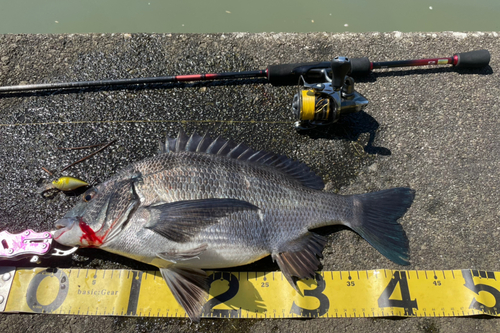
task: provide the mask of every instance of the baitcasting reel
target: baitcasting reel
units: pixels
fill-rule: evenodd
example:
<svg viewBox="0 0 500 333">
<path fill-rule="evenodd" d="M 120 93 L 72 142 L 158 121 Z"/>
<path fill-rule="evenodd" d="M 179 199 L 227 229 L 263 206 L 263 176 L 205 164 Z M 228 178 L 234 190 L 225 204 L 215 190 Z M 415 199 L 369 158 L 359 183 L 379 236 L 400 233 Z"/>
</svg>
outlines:
<svg viewBox="0 0 500 333">
<path fill-rule="evenodd" d="M 314 65 L 306 66 L 302 66 L 295 69 L 296 74 L 301 73 L 299 81 L 298 91 L 293 100 L 292 109 L 298 121 L 294 124 L 297 130 L 305 130 L 313 128 L 319 125 L 328 125 L 337 121 L 341 115 L 358 112 L 364 109 L 369 102 L 364 96 L 354 90 L 354 80 L 347 75 L 351 70 L 351 61 L 345 57 L 336 57 L 331 63 L 331 79 L 326 68 L 314 68 Z M 306 78 L 311 81 L 315 81 L 315 83 L 307 83 Z"/>
</svg>

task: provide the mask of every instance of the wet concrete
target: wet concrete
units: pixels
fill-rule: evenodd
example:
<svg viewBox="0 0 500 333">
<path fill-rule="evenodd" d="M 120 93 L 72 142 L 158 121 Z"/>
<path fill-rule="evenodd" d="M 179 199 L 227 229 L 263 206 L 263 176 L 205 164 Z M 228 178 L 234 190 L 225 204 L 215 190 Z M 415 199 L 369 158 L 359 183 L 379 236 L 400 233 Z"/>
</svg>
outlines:
<svg viewBox="0 0 500 333">
<path fill-rule="evenodd" d="M 157 141 L 167 134 L 174 135 L 181 126 L 188 132 L 206 130 L 252 147 L 280 153 L 305 162 L 326 180 L 326 190 L 344 194 L 360 193 L 399 186 L 411 186 L 417 193 L 413 206 L 401 221 L 410 239 L 411 264 L 407 269 L 464 269 L 500 270 L 498 170 L 500 166 L 499 120 L 497 115 L 500 105 L 500 79 L 496 69 L 500 60 L 500 39 L 496 33 L 445 33 L 432 34 L 377 34 L 223 34 L 201 35 L 132 34 L 76 35 L 0 35 L 0 85 L 106 79 L 262 69 L 271 64 L 321 60 L 328 60 L 337 55 L 367 56 L 374 61 L 410 59 L 440 56 L 486 48 L 493 55 L 488 69 L 459 71 L 446 67 L 405 70 L 380 71 L 357 81 L 356 89 L 371 101 L 365 112 L 349 116 L 331 127 L 304 134 L 295 132 L 290 106 L 295 89 L 291 87 L 276 87 L 256 81 L 209 84 L 178 84 L 114 89 L 106 88 L 36 93 L 0 94 L 0 230 L 18 232 L 28 228 L 39 230 L 51 230 L 53 222 L 74 205 L 75 197 L 60 195 L 45 200 L 38 194 L 36 184 L 49 177 L 40 167 L 55 171 L 84 156 L 88 152 L 59 150 L 58 147 L 80 146 L 118 139 L 111 148 L 63 173 L 90 180 L 102 181 L 127 164 L 156 153 Z M 498 331 L 498 320 L 490 318 L 453 318 L 265 320 L 204 320 L 196 326 L 187 320 L 165 319 L 10 314 L 0 316 L 1 329 L 73 332 L 98 332 L 220 331 L 225 332 L 356 331 L 415 332 Z M 326 230 L 329 240 L 324 252 L 324 270 L 402 269 L 383 257 L 358 236 L 349 230 Z M 120 268 L 149 269 L 146 265 L 96 250 L 81 250 L 78 255 L 42 264 L 64 267 Z M 278 269 L 268 259 L 244 269 Z"/>
</svg>

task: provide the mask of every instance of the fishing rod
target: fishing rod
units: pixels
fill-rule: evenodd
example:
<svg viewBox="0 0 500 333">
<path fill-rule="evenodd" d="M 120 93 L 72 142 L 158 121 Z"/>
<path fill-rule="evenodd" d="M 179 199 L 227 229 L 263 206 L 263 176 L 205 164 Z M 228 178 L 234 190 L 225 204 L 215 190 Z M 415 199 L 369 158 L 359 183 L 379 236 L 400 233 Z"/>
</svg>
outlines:
<svg viewBox="0 0 500 333">
<path fill-rule="evenodd" d="M 6 86 L 0 87 L 0 93 L 45 90 L 54 90 L 110 86 L 137 85 L 146 84 L 228 80 L 258 78 L 267 78 L 268 83 L 277 86 L 283 86 L 298 85 L 298 91 L 292 104 L 292 108 L 298 120 L 295 125 L 297 129 L 306 129 L 321 125 L 326 125 L 338 120 L 341 114 L 357 112 L 365 108 L 368 102 L 362 95 L 354 90 L 354 81 L 351 76 L 357 77 L 367 75 L 377 69 L 416 66 L 451 65 L 456 68 L 481 68 L 487 66 L 490 60 L 490 53 L 486 49 L 461 53 L 457 53 L 450 57 L 396 61 L 372 62 L 366 57 L 358 58 L 337 57 L 332 61 L 271 65 L 264 70 L 167 76 L 108 80 L 84 81 Z"/>
<path fill-rule="evenodd" d="M 264 70 L 202 74 L 181 75 L 154 77 L 107 80 L 83 81 L 5 86 L 0 87 L 0 92 L 13 92 L 58 89 L 85 88 L 90 87 L 163 83 L 226 80 L 243 79 L 265 77 L 272 85 L 279 86 L 297 84 L 299 77 L 304 74 L 311 78 L 321 76 L 320 69 L 328 69 L 332 66 L 330 61 L 316 62 L 276 65 L 270 65 Z M 351 76 L 359 76 L 368 75 L 373 69 L 415 66 L 440 65 L 450 64 L 457 68 L 480 68 L 489 65 L 490 55 L 487 49 L 456 54 L 451 57 L 399 61 L 371 62 L 367 57 L 351 59 Z"/>
</svg>

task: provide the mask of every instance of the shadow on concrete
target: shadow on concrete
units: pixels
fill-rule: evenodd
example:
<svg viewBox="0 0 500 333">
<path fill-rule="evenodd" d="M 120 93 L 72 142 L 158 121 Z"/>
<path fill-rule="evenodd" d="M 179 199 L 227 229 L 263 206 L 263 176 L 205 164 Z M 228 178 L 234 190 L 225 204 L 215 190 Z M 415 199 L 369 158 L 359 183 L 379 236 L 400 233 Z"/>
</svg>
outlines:
<svg viewBox="0 0 500 333">
<path fill-rule="evenodd" d="M 372 82 L 376 82 L 377 78 L 381 77 L 402 76 L 417 75 L 421 75 L 441 73 L 446 73 L 455 72 L 462 75 L 468 75 L 472 74 L 481 75 L 489 75 L 493 74 L 493 70 L 490 66 L 486 66 L 486 67 L 474 69 L 466 68 L 444 67 L 438 68 L 416 69 L 396 70 L 392 70 L 383 72 L 375 71 L 366 76 L 353 76 L 356 82 L 365 83 Z"/>
<path fill-rule="evenodd" d="M 300 131 L 301 134 L 306 135 L 313 139 L 319 139 L 357 141 L 362 133 L 369 133 L 370 136 L 367 145 L 363 148 L 366 153 L 371 154 L 377 154 L 386 156 L 391 155 L 391 151 L 387 148 L 374 146 L 374 142 L 379 123 L 371 116 L 363 111 L 341 117 L 338 122 L 330 125 L 318 126 L 312 129 L 304 131 Z"/>
</svg>

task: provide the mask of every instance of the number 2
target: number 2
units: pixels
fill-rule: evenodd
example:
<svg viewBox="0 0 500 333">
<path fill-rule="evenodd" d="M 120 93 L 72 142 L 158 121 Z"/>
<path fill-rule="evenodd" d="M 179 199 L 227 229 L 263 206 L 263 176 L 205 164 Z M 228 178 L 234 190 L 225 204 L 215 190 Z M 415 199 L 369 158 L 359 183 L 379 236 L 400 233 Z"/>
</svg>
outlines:
<svg viewBox="0 0 500 333">
<path fill-rule="evenodd" d="M 220 309 L 212 309 L 216 306 L 233 298 L 238 293 L 239 289 L 239 282 L 234 275 L 230 278 L 231 273 L 225 272 L 217 272 L 209 277 L 207 282 L 210 285 L 217 280 L 223 279 L 229 282 L 229 289 L 223 293 L 209 300 L 204 306 L 202 312 L 206 316 L 221 317 L 241 317 L 241 309 L 236 310 Z"/>
</svg>

